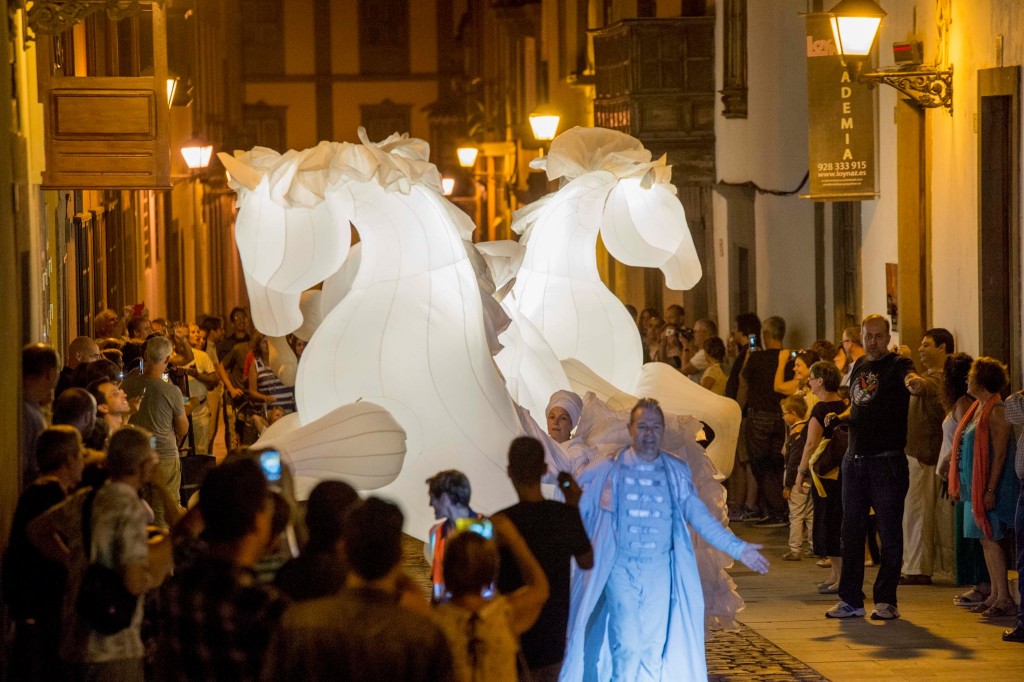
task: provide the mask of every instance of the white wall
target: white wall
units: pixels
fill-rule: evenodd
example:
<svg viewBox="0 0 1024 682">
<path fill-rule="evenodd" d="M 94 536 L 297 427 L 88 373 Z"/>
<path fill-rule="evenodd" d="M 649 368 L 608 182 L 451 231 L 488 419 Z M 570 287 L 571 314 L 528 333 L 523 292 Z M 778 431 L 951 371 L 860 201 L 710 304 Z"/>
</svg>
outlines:
<svg viewBox="0 0 1024 682">
<path fill-rule="evenodd" d="M 748 119 L 726 119 L 721 116 L 721 104 L 717 104 L 716 129 L 717 176 L 720 182 L 739 183 L 750 181 L 765 189 L 792 190 L 803 177 L 808 167 L 806 68 L 804 41 L 804 20 L 799 13 L 807 10 L 804 0 L 760 0 L 748 3 Z M 786 320 L 790 331 L 786 341 L 794 346 L 809 345 L 814 339 L 815 325 L 813 204 L 797 196 L 783 197 L 759 194 L 755 201 L 757 308 L 759 316 L 780 315 Z M 718 239 L 726 239 L 727 203 L 718 195 L 713 203 L 718 274 L 719 320 L 730 320 L 742 311 L 728 310 L 728 249 L 718 250 Z M 716 68 L 717 88 L 722 88 L 722 3 L 716 3 L 718 52 Z"/>
<path fill-rule="evenodd" d="M 1024 3 L 999 0 L 943 3 L 917 2 L 917 38 L 924 41 L 924 62 L 933 63 L 941 56 L 936 19 L 940 5 L 952 6 L 952 19 L 944 64 L 954 66 L 954 109 L 952 117 L 943 108 L 926 111 L 929 134 L 928 152 L 931 166 L 931 271 L 932 293 L 930 325 L 948 327 L 956 337 L 958 348 L 974 355 L 979 351 L 978 234 L 978 137 L 975 129 L 977 112 L 977 70 L 999 66 L 995 50 L 996 36 L 1003 35 L 1003 65 L 1018 65 L 1024 62 Z M 892 112 L 897 94 L 893 88 L 881 87 L 878 124 L 881 198 L 872 206 L 870 201 L 864 203 L 864 278 L 863 301 L 865 313 L 884 309 L 884 261 L 896 262 L 895 131 Z M 879 32 L 881 66 L 891 65 L 891 42 L 910 38 L 914 29 L 911 3 L 890 1 L 881 3 L 889 14 Z"/>
</svg>

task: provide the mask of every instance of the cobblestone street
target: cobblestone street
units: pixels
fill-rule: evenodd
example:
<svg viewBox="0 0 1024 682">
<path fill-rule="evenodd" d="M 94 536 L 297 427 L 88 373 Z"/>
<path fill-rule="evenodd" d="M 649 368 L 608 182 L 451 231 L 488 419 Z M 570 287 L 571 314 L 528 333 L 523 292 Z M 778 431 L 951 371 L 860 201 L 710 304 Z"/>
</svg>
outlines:
<svg viewBox="0 0 1024 682">
<path fill-rule="evenodd" d="M 709 633 L 706 642 L 706 650 L 709 679 L 713 682 L 724 682 L 784 680 L 817 681 L 826 679 L 814 670 L 772 643 L 747 626 L 742 626 L 739 632 L 728 632 L 720 631 Z"/>
</svg>

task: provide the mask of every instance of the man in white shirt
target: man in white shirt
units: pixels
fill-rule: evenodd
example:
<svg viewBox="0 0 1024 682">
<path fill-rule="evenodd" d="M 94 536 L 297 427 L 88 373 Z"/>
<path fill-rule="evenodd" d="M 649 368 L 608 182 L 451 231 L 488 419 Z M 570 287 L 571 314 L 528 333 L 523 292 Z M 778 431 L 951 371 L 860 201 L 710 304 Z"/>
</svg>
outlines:
<svg viewBox="0 0 1024 682">
<path fill-rule="evenodd" d="M 195 444 L 195 454 L 209 454 L 210 450 L 212 415 L 209 403 L 209 392 L 219 386 L 219 379 L 214 362 L 207 352 L 192 346 L 193 360 L 184 366 L 188 379 L 189 397 L 198 399 L 198 404 L 191 413 L 193 433 Z M 176 337 L 182 340 L 191 338 L 189 327 L 176 328 Z"/>
</svg>

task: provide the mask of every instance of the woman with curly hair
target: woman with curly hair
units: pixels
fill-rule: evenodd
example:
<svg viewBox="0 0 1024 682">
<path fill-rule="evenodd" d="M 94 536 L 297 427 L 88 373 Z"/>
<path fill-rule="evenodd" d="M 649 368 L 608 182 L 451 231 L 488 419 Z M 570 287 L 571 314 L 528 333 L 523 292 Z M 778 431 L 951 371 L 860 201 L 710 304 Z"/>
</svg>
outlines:
<svg viewBox="0 0 1024 682">
<path fill-rule="evenodd" d="M 972 612 L 991 618 L 1015 615 L 1017 608 L 1009 592 L 1006 557 L 1000 543 L 1006 534 L 1013 531 L 1018 491 L 1018 483 L 1013 467 L 1015 443 L 1011 438 L 1011 427 L 1006 420 L 1000 392 L 1007 383 L 1006 367 L 994 358 L 980 357 L 974 361 L 967 379 L 967 391 L 976 400 L 960 420 L 953 442 L 948 485 L 951 498 L 964 501 L 963 533 L 965 537 L 980 539 L 992 588 L 988 599 L 972 608 Z"/>
</svg>

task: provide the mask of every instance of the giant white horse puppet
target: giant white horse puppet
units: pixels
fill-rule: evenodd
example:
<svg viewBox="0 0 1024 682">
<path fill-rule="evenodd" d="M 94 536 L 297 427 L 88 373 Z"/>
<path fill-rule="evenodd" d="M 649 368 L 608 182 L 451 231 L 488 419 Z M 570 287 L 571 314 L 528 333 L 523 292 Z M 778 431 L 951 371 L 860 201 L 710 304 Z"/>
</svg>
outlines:
<svg viewBox="0 0 1024 682">
<path fill-rule="evenodd" d="M 432 520 L 424 480 L 441 469 L 459 468 L 474 482 L 473 507 L 491 513 L 515 500 L 505 472 L 505 455 L 510 440 L 522 432 L 519 417 L 492 359 L 493 330 L 486 324 L 481 290 L 465 245 L 469 227 L 453 206 L 442 197 L 439 173 L 429 161 L 426 142 L 395 135 L 378 144 L 370 143 L 360 129 L 362 144 L 324 143 L 314 149 L 282 155 L 262 149 L 223 158 L 239 192 L 236 235 L 257 328 L 277 337 L 297 329 L 304 322 L 299 303 L 304 290 L 322 281 L 334 300 L 325 308 L 299 364 L 295 385 L 298 413 L 276 423 L 264 436 L 260 444 L 277 444 L 292 457 L 300 483 L 325 477 L 346 478 L 398 501 L 406 515 L 408 531 L 423 537 Z M 317 439 L 341 419 L 350 425 L 362 400 L 385 409 L 407 435 L 404 459 L 388 448 L 343 454 Z M 357 268 L 340 269 L 348 254 L 350 222 L 361 238 Z M 331 276 L 344 280 L 340 288 Z"/>
<path fill-rule="evenodd" d="M 513 319 L 526 318 L 565 365 L 570 385 L 580 396 L 591 390 L 604 399 L 617 395 L 658 397 L 667 411 L 695 417 L 711 425 L 717 435 L 707 452 L 723 477 L 731 471 L 740 418 L 737 403 L 710 393 L 662 363 L 642 364 L 642 345 L 635 322 L 601 280 L 597 269 L 596 244 L 599 233 L 609 253 L 626 265 L 661 268 L 669 289 L 689 289 L 701 278 L 701 266 L 664 156 L 656 161 L 637 138 L 608 129 L 576 127 L 554 139 L 549 154 L 531 164 L 546 171 L 549 180 L 561 182 L 559 190 L 518 211 L 512 226 L 526 248 L 514 284 L 502 303 L 513 312 Z"/>
</svg>

